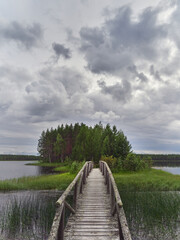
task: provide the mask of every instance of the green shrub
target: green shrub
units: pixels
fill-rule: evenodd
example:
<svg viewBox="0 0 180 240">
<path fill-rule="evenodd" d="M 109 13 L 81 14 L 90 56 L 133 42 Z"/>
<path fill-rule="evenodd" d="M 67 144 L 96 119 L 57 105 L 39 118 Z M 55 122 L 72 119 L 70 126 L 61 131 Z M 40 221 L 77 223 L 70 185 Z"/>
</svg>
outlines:
<svg viewBox="0 0 180 240">
<path fill-rule="evenodd" d="M 73 161 L 71 165 L 70 172 L 71 174 L 78 173 L 85 163 L 85 161 L 81 162 Z"/>
<path fill-rule="evenodd" d="M 112 156 L 103 156 L 102 155 L 101 160 L 106 162 L 110 168 L 111 170 L 116 166 L 117 162 L 117 158 L 116 158 Z"/>
<path fill-rule="evenodd" d="M 146 165 L 144 160 L 140 159 L 141 158 L 132 153 L 129 153 L 126 158 L 123 164 L 123 169 L 129 171 L 136 171 L 146 168 Z"/>
<path fill-rule="evenodd" d="M 153 164 L 153 161 L 151 157 L 149 156 L 145 156 L 144 158 L 143 156 L 143 161 L 145 161 L 146 165 L 147 168 L 151 168 Z"/>
</svg>

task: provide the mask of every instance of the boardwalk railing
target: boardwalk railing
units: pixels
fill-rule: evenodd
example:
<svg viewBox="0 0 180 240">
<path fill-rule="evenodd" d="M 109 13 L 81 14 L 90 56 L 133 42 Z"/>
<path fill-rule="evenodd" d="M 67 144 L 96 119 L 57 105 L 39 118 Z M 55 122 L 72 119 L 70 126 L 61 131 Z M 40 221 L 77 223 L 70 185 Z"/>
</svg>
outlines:
<svg viewBox="0 0 180 240">
<path fill-rule="evenodd" d="M 112 215 L 118 214 L 117 215 L 119 231 L 119 234 L 120 240 L 131 240 L 131 235 L 128 226 L 127 222 L 123 208 L 123 206 L 119 193 L 118 189 L 111 171 L 109 167 L 106 162 L 102 161 L 100 161 L 100 169 L 105 178 L 105 183 L 107 186 L 107 191 L 109 195 L 110 193 L 111 203 L 111 211 Z"/>
<path fill-rule="evenodd" d="M 75 214 L 76 210 L 77 200 L 79 194 L 82 193 L 83 187 L 83 186 L 86 182 L 86 179 L 88 176 L 93 167 L 93 162 L 89 161 L 90 162 L 86 162 L 75 178 L 72 182 L 67 188 L 58 200 L 57 203 L 57 207 L 55 216 L 53 222 L 50 234 L 48 240 L 63 240 L 64 238 L 65 218 L 65 208 L 68 208 L 72 214 Z M 66 200 L 67 196 L 71 193 L 73 189 L 73 208 Z"/>
</svg>

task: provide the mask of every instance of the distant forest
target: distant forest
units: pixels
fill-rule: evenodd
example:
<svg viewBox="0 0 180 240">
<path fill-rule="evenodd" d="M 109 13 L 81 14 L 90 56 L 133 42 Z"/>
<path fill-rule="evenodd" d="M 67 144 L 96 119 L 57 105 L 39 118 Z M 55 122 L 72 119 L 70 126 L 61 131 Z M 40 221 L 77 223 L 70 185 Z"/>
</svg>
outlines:
<svg viewBox="0 0 180 240">
<path fill-rule="evenodd" d="M 142 158 L 146 156 L 150 156 L 151 157 L 153 161 L 153 165 L 156 166 L 180 166 L 180 154 L 135 154 L 138 156 Z"/>
<path fill-rule="evenodd" d="M 7 160 L 12 161 L 24 161 L 28 160 L 26 161 L 35 160 L 40 160 L 40 156 L 28 155 L 20 155 L 4 154 L 0 154 L 0 161 L 9 161 Z"/>
<path fill-rule="evenodd" d="M 38 150 L 43 161 L 52 162 L 63 162 L 68 159 L 74 161 L 86 161 L 93 160 L 96 164 L 100 160 L 101 156 L 112 156 L 116 158 L 121 158 L 122 160 L 126 158 L 129 152 L 131 152 L 131 146 L 127 138 L 121 130 L 117 130 L 116 126 L 112 127 L 108 124 L 104 127 L 101 123 L 97 124 L 93 127 L 90 127 L 82 123 L 77 123 L 74 125 L 64 125 L 58 126 L 56 130 L 52 128 L 49 130 L 43 131 L 38 142 Z"/>
</svg>

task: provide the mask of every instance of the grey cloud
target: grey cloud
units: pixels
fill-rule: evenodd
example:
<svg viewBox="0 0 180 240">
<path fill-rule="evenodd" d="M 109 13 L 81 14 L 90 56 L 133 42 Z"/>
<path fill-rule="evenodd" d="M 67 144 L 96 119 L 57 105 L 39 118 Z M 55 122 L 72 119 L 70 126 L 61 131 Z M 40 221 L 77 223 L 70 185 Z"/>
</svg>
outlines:
<svg viewBox="0 0 180 240">
<path fill-rule="evenodd" d="M 156 78 L 154 79 L 160 80 L 158 81 L 162 81 L 159 71 L 156 71 L 153 65 L 151 65 L 150 68 L 150 74 Z"/>
<path fill-rule="evenodd" d="M 35 23 L 32 25 L 24 25 L 14 21 L 7 25 L 0 24 L 0 38 L 5 40 L 8 41 L 12 41 L 16 42 L 21 46 L 22 46 L 26 49 L 30 49 L 34 47 L 38 46 L 38 45 L 42 39 L 43 35 L 43 30 L 40 24 Z"/>
<path fill-rule="evenodd" d="M 147 82 L 148 80 L 147 76 L 142 72 L 139 73 L 137 70 L 137 68 L 134 64 L 133 66 L 129 66 L 128 69 L 129 71 L 133 73 L 135 77 L 136 77 L 140 80 L 142 81 L 140 82 Z"/>
<path fill-rule="evenodd" d="M 32 81 L 25 87 L 26 94 L 23 108 L 26 112 L 29 119 L 26 121 L 31 121 L 38 122 L 43 120 L 46 121 L 56 121 L 59 119 L 64 119 L 72 116 L 83 115 L 89 114 L 93 108 L 93 103 L 89 99 L 87 94 L 88 90 L 89 84 L 87 80 L 85 82 L 83 75 L 76 71 L 65 67 L 48 67 L 43 69 L 39 72 L 39 76 L 37 81 Z"/>
<path fill-rule="evenodd" d="M 153 8 L 148 8 L 143 11 L 139 18 L 137 22 L 132 21 L 132 12 L 130 8 L 126 6 L 121 8 L 120 8 L 116 16 L 112 19 L 106 22 L 106 27 L 111 37 L 111 39 L 114 48 L 118 48 L 122 46 L 134 50 L 139 54 L 148 59 L 152 59 L 156 56 L 156 52 L 153 45 L 159 38 L 163 38 L 167 36 L 166 28 L 162 25 L 157 25 L 157 20 L 159 9 Z"/>
<path fill-rule="evenodd" d="M 105 94 L 109 94 L 115 99 L 121 102 L 125 102 L 129 100 L 130 100 L 131 96 L 131 86 L 129 82 L 124 80 L 123 80 L 121 84 L 117 83 L 113 85 L 107 86 L 105 82 L 106 81 L 98 81 L 98 84 L 101 89 L 101 91 Z"/>
<path fill-rule="evenodd" d="M 61 56 L 65 59 L 70 59 L 71 57 L 71 52 L 69 48 L 64 47 L 64 45 L 57 43 L 54 42 L 52 45 L 52 47 L 56 55 L 57 60 L 59 60 L 59 59 Z"/>
<path fill-rule="evenodd" d="M 49 67 L 48 68 L 44 68 L 44 69 L 40 71 L 40 76 L 41 74 L 42 79 L 46 79 L 48 81 L 58 85 L 58 83 L 64 84 L 63 85 L 64 87 L 69 96 L 70 96 L 78 92 L 78 93 L 87 92 L 89 83 L 87 79 L 84 78 L 82 74 L 75 70 L 64 67 L 57 67 L 53 68 Z"/>
<path fill-rule="evenodd" d="M 132 12 L 130 7 L 125 6 L 120 8 L 119 9 L 114 17 L 112 17 L 103 24 L 101 28 L 82 28 L 80 32 L 81 42 L 81 50 L 84 54 L 87 62 L 87 66 L 92 72 L 97 73 L 104 73 L 119 74 L 123 68 L 133 65 L 137 61 L 146 61 L 151 62 L 157 59 L 164 54 L 167 54 L 167 50 L 166 47 L 159 49 L 158 44 L 159 41 L 164 39 L 168 36 L 167 30 L 167 26 L 162 24 L 157 24 L 158 20 L 159 8 L 149 8 L 145 9 L 139 17 L 137 21 L 132 21 Z M 144 73 L 139 73 L 139 78 L 144 81 L 147 80 Z"/>
<path fill-rule="evenodd" d="M 31 76 L 28 71 L 24 68 L 16 68 L 12 66 L 5 65 L 1 65 L 3 66 L 0 66 L 0 82 L 2 82 L 6 81 L 10 83 L 10 82 L 16 84 L 20 86 L 21 85 L 24 83 L 27 83 L 30 79 L 31 81 Z"/>
<path fill-rule="evenodd" d="M 89 28 L 83 27 L 82 29 L 81 27 L 80 34 L 82 41 L 83 39 L 83 44 L 82 49 L 87 49 L 85 48 L 91 47 L 91 45 L 95 47 L 99 47 L 100 45 L 104 43 L 104 35 L 102 29 L 96 28 Z"/>
</svg>

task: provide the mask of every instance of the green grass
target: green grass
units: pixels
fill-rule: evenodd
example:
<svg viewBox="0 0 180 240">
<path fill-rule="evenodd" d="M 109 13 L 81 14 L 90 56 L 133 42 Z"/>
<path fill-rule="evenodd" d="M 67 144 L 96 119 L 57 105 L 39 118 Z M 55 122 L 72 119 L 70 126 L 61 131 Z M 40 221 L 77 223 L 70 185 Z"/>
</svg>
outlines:
<svg viewBox="0 0 180 240">
<path fill-rule="evenodd" d="M 113 175 L 117 184 L 119 191 L 179 191 L 180 189 L 180 175 L 174 175 L 170 173 L 165 172 L 161 170 L 153 169 L 149 169 L 151 170 L 145 170 L 138 172 L 126 172 L 114 173 Z"/>
<path fill-rule="evenodd" d="M 15 197 L 9 201 L 6 207 L 0 210 L 1 215 L 0 222 L 0 228 L 2 239 L 20 239 L 18 240 L 31 239 L 41 240 L 47 239 L 52 223 L 55 213 L 55 208 L 56 210 L 55 203 L 56 199 L 52 196 L 44 199 L 37 196 L 26 196 L 22 198 Z"/>
<path fill-rule="evenodd" d="M 42 166 L 47 167 L 58 167 L 66 165 L 63 163 L 56 163 L 42 162 L 38 162 L 36 163 L 27 163 L 26 165 Z"/>
<path fill-rule="evenodd" d="M 39 162 L 37 163 L 27 163 L 26 165 L 40 166 L 45 167 L 52 167 L 53 169 L 53 171 L 60 172 L 62 173 L 69 172 L 70 168 L 71 167 L 66 164 L 62 163 L 47 163 Z"/>
<path fill-rule="evenodd" d="M 173 239 L 173 240 L 178 239 L 178 228 L 179 224 L 178 222 L 180 211 L 180 194 L 177 192 L 152 192 L 120 192 L 121 197 L 123 202 L 123 205 L 130 230 L 133 239 L 142 239 L 140 240 L 154 239 L 158 240 Z"/>
<path fill-rule="evenodd" d="M 43 190 L 52 189 L 65 190 L 70 183 L 71 183 L 75 176 L 75 174 L 65 173 L 62 174 L 48 175 L 39 176 L 35 177 L 23 177 L 21 178 L 8 180 L 0 181 L 0 191 L 20 190 Z"/>
<path fill-rule="evenodd" d="M 118 187 L 119 191 L 180 191 L 180 175 L 174 175 L 160 170 L 154 169 L 146 170 L 138 172 L 122 172 L 113 174 Z M 16 179 L 6 180 L 0 181 L 0 191 L 19 190 L 41 190 L 54 189 L 65 190 L 68 185 L 69 185 L 76 175 L 75 173 L 72 174 L 68 172 L 60 174 L 48 175 L 29 177 L 24 177 Z M 68 166 L 61 166 L 55 169 L 62 172 L 69 171 Z"/>
</svg>

